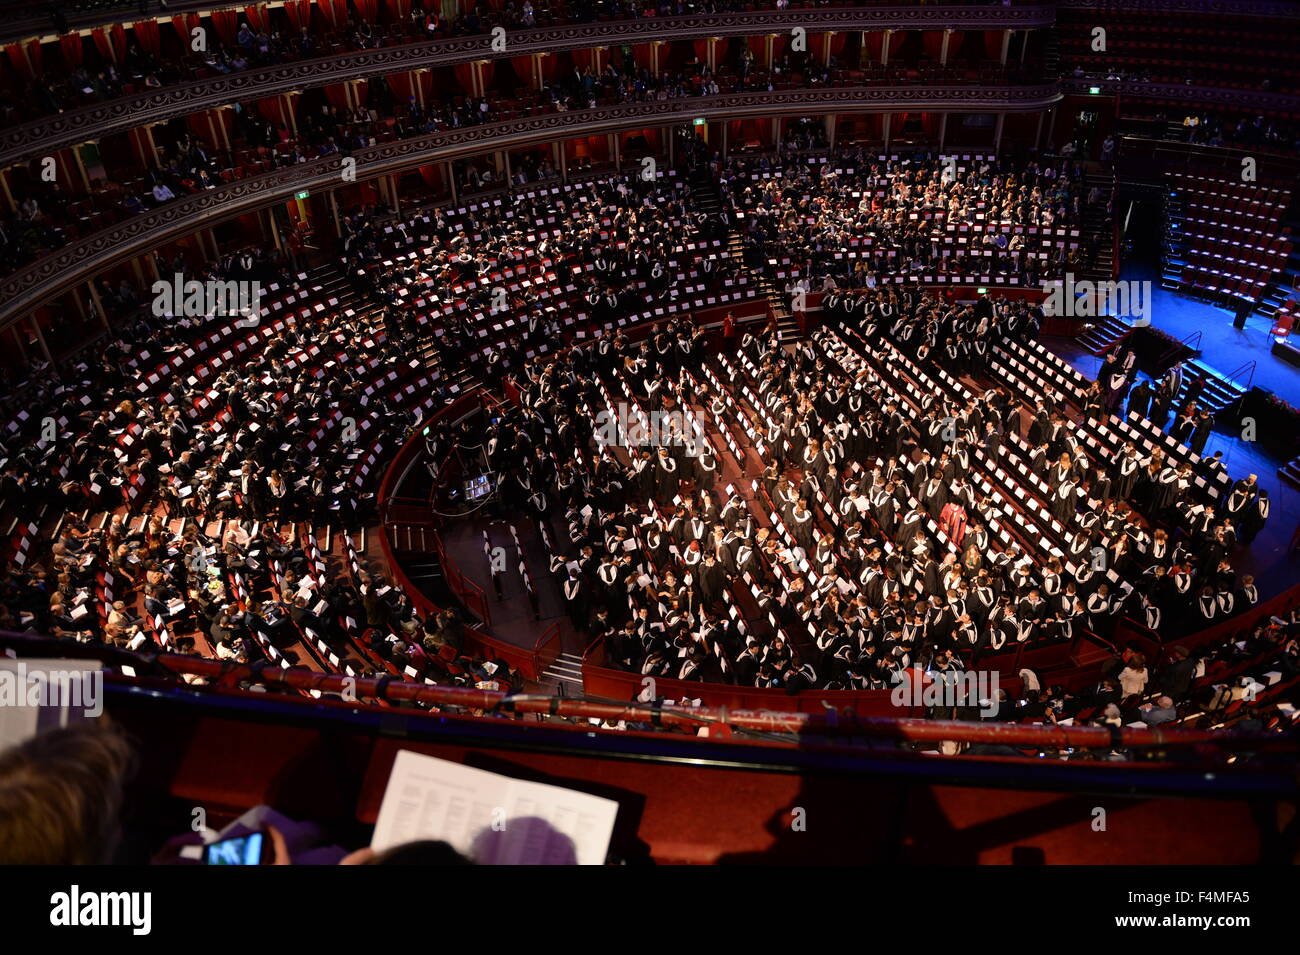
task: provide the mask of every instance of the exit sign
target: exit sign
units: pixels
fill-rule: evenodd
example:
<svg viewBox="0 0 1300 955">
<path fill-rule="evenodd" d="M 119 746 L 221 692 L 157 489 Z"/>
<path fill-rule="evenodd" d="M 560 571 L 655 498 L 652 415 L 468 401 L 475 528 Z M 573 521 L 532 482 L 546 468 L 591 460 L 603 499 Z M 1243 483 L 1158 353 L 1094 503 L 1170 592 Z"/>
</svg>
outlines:
<svg viewBox="0 0 1300 955">
<path fill-rule="evenodd" d="M 294 198 L 300 200 L 304 200 L 309 198 L 309 191 L 302 191 L 295 194 Z"/>
<path fill-rule="evenodd" d="M 693 120 L 693 126 L 704 126 L 707 124 L 707 120 L 703 118 L 697 118 Z"/>
</svg>

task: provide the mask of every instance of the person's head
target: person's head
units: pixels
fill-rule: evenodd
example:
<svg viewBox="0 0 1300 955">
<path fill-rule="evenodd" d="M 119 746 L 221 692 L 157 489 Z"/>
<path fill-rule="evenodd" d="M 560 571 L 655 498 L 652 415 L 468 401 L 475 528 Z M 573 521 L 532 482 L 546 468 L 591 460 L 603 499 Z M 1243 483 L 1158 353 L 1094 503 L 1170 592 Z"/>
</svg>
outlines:
<svg viewBox="0 0 1300 955">
<path fill-rule="evenodd" d="M 86 722 L 46 732 L 0 753 L 0 865 L 94 865 L 110 863 L 117 846 L 124 783 L 134 767 L 135 756 L 125 736 L 107 724 Z"/>
</svg>

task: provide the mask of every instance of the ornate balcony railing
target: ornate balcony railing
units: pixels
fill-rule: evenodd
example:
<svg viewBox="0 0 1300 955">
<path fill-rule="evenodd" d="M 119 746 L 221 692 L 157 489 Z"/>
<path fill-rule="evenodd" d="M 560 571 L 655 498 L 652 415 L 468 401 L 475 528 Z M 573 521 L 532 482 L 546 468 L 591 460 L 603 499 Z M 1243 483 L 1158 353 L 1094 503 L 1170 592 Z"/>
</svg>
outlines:
<svg viewBox="0 0 1300 955">
<path fill-rule="evenodd" d="M 1054 24 L 1054 9 L 1049 5 L 1026 7 L 968 7 L 939 5 L 770 10 L 745 13 L 612 21 L 513 31 L 508 34 L 506 52 L 494 53 L 490 34 L 466 36 L 340 54 L 191 81 L 61 113 L 0 131 L 0 168 L 144 124 L 163 122 L 217 106 L 352 80 L 474 61 L 611 45 L 790 32 L 797 27 L 814 34 L 832 31 L 840 33 L 894 29 L 1031 29 Z"/>
<path fill-rule="evenodd" d="M 231 0 L 173 0 L 164 12 L 154 8 L 144 18 L 138 14 L 138 2 L 124 0 L 116 10 L 106 6 L 82 13 L 64 10 L 71 29 L 86 29 L 121 22 L 157 17 L 165 19 L 175 14 L 232 8 Z M 27 3 L 0 3 L 0 10 L 5 16 L 0 26 L 0 41 L 9 42 L 52 32 L 47 0 L 31 0 Z M 996 28 L 1001 25 L 1000 15 L 1007 9 L 1000 5 L 990 6 L 988 0 L 946 0 L 934 6 L 912 6 L 907 9 L 939 10 L 941 18 L 947 11 L 978 9 L 983 15 L 974 27 Z M 844 7 L 896 7 L 905 5 L 899 0 L 858 0 L 854 2 L 836 0 L 836 5 Z M 769 10 L 755 11 L 721 11 L 718 16 L 737 20 L 773 12 Z M 1026 0 L 1014 0 L 1015 8 L 1036 7 L 1050 10 L 1054 5 L 1046 0 L 1036 4 Z M 663 23 L 675 18 L 645 18 L 650 22 Z M 788 12 L 814 13 L 812 9 L 792 10 Z M 574 22 L 559 27 L 591 25 Z"/>
<path fill-rule="evenodd" d="M 693 97 L 538 115 L 467 128 L 453 129 L 382 144 L 352 153 L 357 181 L 455 158 L 588 135 L 682 123 L 695 118 L 726 119 L 773 115 L 787 116 L 918 111 L 973 113 L 1038 111 L 1050 107 L 1062 99 L 1056 84 L 1018 87 L 834 87 L 822 89 L 753 92 L 706 97 Z M 0 327 L 108 267 L 184 235 L 289 198 L 301 190 L 330 189 L 342 184 L 342 157 L 337 155 L 243 179 L 183 198 L 83 238 L 48 254 L 0 282 Z"/>
<path fill-rule="evenodd" d="M 1107 11 L 1118 9 L 1128 13 L 1181 14 L 1208 17 L 1261 17 L 1300 18 L 1300 8 L 1291 0 L 1057 0 L 1057 6 L 1063 11 L 1068 11 L 1071 17 L 1084 16 L 1090 13 L 1100 18 L 1097 25 L 1104 25 L 1104 17 Z"/>
<path fill-rule="evenodd" d="M 1300 112 L 1300 95 L 1252 89 L 1194 85 L 1154 81 L 1116 80 L 1088 77 L 1068 77 L 1061 80 L 1060 87 L 1063 93 L 1089 93 L 1093 87 L 1099 88 L 1102 95 L 1117 95 L 1140 99 L 1154 99 L 1184 102 L 1206 108 L 1221 108 L 1248 111 L 1255 113 L 1263 111 Z"/>
</svg>

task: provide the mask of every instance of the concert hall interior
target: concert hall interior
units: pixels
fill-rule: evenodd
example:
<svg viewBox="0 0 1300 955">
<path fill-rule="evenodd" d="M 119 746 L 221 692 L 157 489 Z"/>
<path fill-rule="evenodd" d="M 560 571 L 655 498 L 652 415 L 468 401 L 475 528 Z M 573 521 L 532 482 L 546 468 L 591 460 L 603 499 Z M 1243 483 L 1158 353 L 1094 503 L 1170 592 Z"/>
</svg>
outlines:
<svg viewBox="0 0 1300 955">
<path fill-rule="evenodd" d="M 1300 248 L 1300 6 L 1283 0 L 260 0 L 0 0 L 0 399 L 0 861 L 12 863 L 694 863 L 1246 864 L 1296 861 L 1300 702 Z M 103 817 L 52 810 L 69 790 Z"/>
</svg>

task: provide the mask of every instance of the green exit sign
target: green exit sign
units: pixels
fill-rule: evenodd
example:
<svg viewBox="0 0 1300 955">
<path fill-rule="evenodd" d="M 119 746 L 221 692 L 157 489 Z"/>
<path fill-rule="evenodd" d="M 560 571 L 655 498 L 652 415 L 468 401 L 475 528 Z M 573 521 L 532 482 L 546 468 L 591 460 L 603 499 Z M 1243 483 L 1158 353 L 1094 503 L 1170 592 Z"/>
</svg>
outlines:
<svg viewBox="0 0 1300 955">
<path fill-rule="evenodd" d="M 704 126 L 707 124 L 707 120 L 703 118 L 697 118 L 693 120 L 693 126 Z"/>
<path fill-rule="evenodd" d="M 302 191 L 295 194 L 294 198 L 300 200 L 304 200 L 309 198 L 309 191 Z"/>
<path fill-rule="evenodd" d="M 1089 90 L 1090 94 L 1097 95 L 1101 93 L 1101 88 L 1098 86 L 1092 86 Z"/>
</svg>

